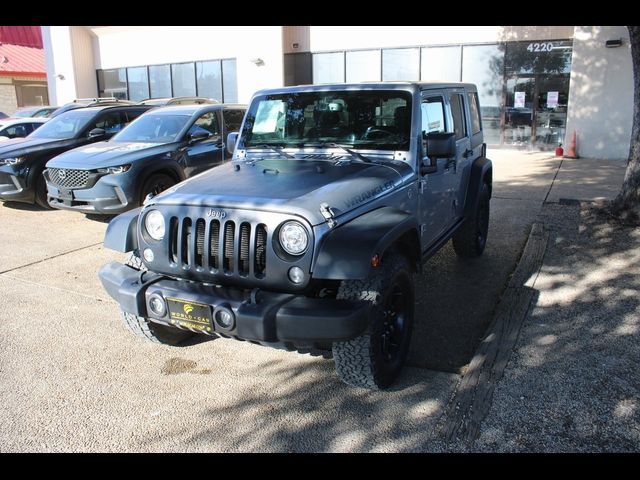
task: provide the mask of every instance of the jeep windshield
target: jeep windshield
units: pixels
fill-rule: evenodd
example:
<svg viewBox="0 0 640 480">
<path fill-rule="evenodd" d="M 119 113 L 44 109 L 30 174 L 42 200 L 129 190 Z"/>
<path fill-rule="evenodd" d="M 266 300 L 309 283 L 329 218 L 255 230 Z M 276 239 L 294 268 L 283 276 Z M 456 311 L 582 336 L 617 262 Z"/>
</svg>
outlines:
<svg viewBox="0 0 640 480">
<path fill-rule="evenodd" d="M 343 145 L 356 149 L 371 150 L 408 150 L 410 142 L 411 108 L 411 92 L 398 90 L 347 90 L 343 91 L 327 91 L 275 94 L 258 97 L 252 102 L 244 123 L 241 147 L 246 149 L 272 147 L 317 147 L 322 148 L 330 144 Z"/>
<path fill-rule="evenodd" d="M 111 142 L 136 142 L 159 143 L 167 143 L 175 141 L 178 135 L 183 129 L 192 116 L 185 114 L 147 113 L 138 118 L 111 139 Z"/>
</svg>

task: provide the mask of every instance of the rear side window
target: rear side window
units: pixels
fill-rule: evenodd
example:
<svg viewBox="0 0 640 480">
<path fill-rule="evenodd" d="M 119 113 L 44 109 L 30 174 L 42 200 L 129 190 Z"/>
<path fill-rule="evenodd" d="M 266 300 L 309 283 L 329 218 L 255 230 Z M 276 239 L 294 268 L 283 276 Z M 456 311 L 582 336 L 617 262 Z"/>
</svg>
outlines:
<svg viewBox="0 0 640 480">
<path fill-rule="evenodd" d="M 472 130 L 472 134 L 478 134 L 481 130 L 481 124 L 479 110 L 479 105 L 478 100 L 477 93 L 473 92 L 468 92 L 468 97 L 470 116 Z"/>
<path fill-rule="evenodd" d="M 224 110 L 223 114 L 225 125 L 227 132 L 238 132 L 240 128 L 245 112 L 244 110 Z"/>
<path fill-rule="evenodd" d="M 452 118 L 453 116 L 454 130 L 456 140 L 462 139 L 466 136 L 465 119 L 463 105 L 463 99 L 462 95 L 458 94 L 451 94 L 450 99 Z"/>
</svg>

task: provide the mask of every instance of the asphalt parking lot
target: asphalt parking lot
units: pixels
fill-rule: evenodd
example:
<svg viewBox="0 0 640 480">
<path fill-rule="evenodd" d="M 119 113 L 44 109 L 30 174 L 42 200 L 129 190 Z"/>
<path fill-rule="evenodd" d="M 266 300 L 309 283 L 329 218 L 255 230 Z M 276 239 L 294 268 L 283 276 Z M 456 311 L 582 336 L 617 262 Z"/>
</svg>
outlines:
<svg viewBox="0 0 640 480">
<path fill-rule="evenodd" d="M 425 265 L 425 270 L 417 280 L 417 319 L 408 365 L 396 386 L 386 392 L 370 392 L 341 384 L 330 361 L 229 340 L 204 338 L 179 348 L 146 343 L 128 333 L 121 324 L 118 307 L 102 289 L 96 270 L 109 260 L 123 260 L 125 255 L 103 249 L 102 241 L 107 224 L 74 212 L 38 210 L 34 207 L 0 203 L 0 285 L 1 295 L 0 326 L 0 451 L 165 451 L 188 452 L 285 451 L 443 451 L 438 431 L 446 407 L 493 314 L 497 302 L 521 254 L 530 229 L 556 175 L 560 160 L 541 153 L 518 153 L 506 150 L 489 152 L 494 164 L 494 187 L 488 245 L 484 256 L 474 261 L 459 261 L 449 244 Z"/>
</svg>

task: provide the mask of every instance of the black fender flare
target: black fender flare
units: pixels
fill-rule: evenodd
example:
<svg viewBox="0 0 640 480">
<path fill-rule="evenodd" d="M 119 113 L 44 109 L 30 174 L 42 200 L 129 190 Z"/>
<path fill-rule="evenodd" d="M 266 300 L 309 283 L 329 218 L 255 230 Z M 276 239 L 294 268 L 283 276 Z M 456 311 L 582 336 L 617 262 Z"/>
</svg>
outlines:
<svg viewBox="0 0 640 480">
<path fill-rule="evenodd" d="M 372 257 L 377 254 L 382 258 L 384 252 L 398 240 L 406 239 L 406 246 L 410 251 L 402 252 L 407 254 L 411 260 L 419 262 L 420 256 L 418 226 L 415 216 L 402 210 L 392 207 L 381 207 L 358 217 L 342 225 L 336 227 L 327 234 L 321 244 L 313 268 L 313 277 L 317 279 L 338 280 L 355 279 L 364 279 L 368 277 L 372 268 Z"/>
<path fill-rule="evenodd" d="M 488 183 L 490 198 L 492 191 L 492 161 L 485 157 L 478 157 L 471 166 L 471 169 L 465 205 L 464 214 L 466 218 L 475 212 L 480 195 L 483 183 Z"/>
<path fill-rule="evenodd" d="M 113 250 L 125 253 L 132 251 L 138 248 L 137 231 L 138 220 L 142 207 L 137 208 L 123 213 L 113 218 L 109 223 L 105 232 L 104 247 Z"/>
</svg>

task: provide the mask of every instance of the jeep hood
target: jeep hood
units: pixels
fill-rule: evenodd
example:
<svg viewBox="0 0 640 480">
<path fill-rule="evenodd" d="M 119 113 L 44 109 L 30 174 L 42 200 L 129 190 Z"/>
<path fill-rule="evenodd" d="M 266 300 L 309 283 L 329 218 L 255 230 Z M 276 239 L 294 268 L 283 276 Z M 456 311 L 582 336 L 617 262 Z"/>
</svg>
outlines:
<svg viewBox="0 0 640 480">
<path fill-rule="evenodd" d="M 271 159 L 239 164 L 239 168 L 230 162 L 189 179 L 155 197 L 152 203 L 160 205 L 191 205 L 209 207 L 258 210 L 296 214 L 306 218 L 313 226 L 327 221 L 320 213 L 320 204 L 327 203 L 332 209 L 336 218 L 351 210 L 385 194 L 403 183 L 403 179 L 412 169 L 402 162 L 383 164 L 353 162 L 339 165 L 326 161 L 291 159 Z"/>
<path fill-rule="evenodd" d="M 65 152 L 48 162 L 47 167 L 62 168 L 89 169 L 122 165 L 131 162 L 154 155 L 168 152 L 172 150 L 171 144 L 165 144 L 134 142 L 116 142 L 104 141 L 87 145 Z"/>
<path fill-rule="evenodd" d="M 25 138 L 16 138 L 1 142 L 0 144 L 0 158 L 14 157 L 26 155 L 51 149 L 70 146 L 78 141 L 75 139 L 57 139 L 35 138 L 23 137 Z"/>
</svg>

